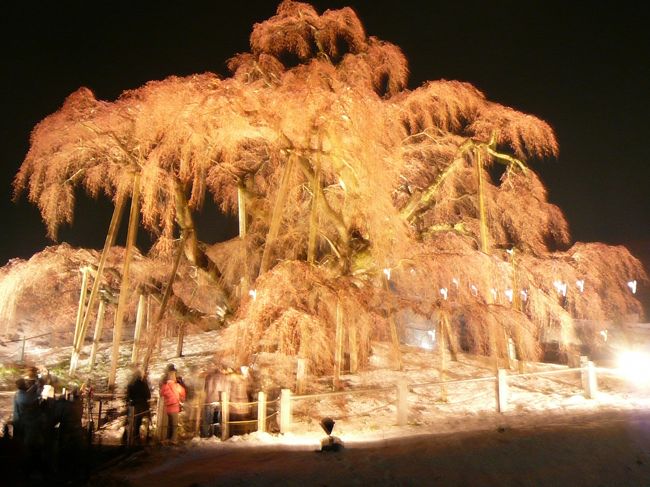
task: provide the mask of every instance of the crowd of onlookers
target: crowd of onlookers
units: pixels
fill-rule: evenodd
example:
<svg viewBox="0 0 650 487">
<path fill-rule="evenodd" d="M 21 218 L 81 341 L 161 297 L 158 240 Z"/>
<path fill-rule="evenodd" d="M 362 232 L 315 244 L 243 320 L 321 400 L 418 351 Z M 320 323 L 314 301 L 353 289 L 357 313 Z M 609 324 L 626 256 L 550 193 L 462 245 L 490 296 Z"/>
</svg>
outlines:
<svg viewBox="0 0 650 487">
<path fill-rule="evenodd" d="M 93 391 L 89 384 L 63 389 L 57 378 L 44 368 L 31 367 L 17 380 L 13 404 L 12 435 L 6 427 L 4 439 L 10 438 L 21 475 L 26 479 L 59 479 L 76 481 L 88 477 L 87 449 L 88 437 L 82 425 L 85 399 L 92 397 Z M 196 367 L 190 367 L 184 378 L 173 364 L 168 364 L 157 386 L 162 405 L 157 422 L 163 433 L 160 437 L 164 444 L 178 444 L 180 431 L 185 432 L 181 436 L 190 436 L 197 432 L 203 437 L 221 436 L 223 392 L 229 393 L 229 412 L 230 434 L 242 434 L 250 431 L 252 409 L 249 396 L 250 380 L 247 367 L 233 368 L 219 365 L 202 374 Z M 137 445 L 143 441 L 142 426 L 145 420 L 151 421 L 152 386 L 140 369 L 134 368 L 126 389 L 127 418 L 123 440 Z"/>
<path fill-rule="evenodd" d="M 89 388 L 75 386 L 70 390 L 61 389 L 56 377 L 44 368 L 30 367 L 24 375 L 16 381 L 16 391 L 13 402 L 12 431 L 12 447 L 16 455 L 18 472 L 17 477 L 23 479 L 26 485 L 39 479 L 44 480 L 56 479 L 74 482 L 84 479 L 87 475 L 87 463 L 84 458 L 86 450 L 86 436 L 82 427 L 83 401 L 82 396 L 89 393 Z"/>
<path fill-rule="evenodd" d="M 229 418 L 231 434 L 242 434 L 248 431 L 247 423 L 251 418 L 250 389 L 250 381 L 247 367 L 241 367 L 237 370 L 224 366 L 216 366 L 205 373 L 200 373 L 196 367 L 190 367 L 188 376 L 182 377 L 174 364 L 169 364 L 159 382 L 159 396 L 162 400 L 164 417 L 158 418 L 158 425 L 165 432 L 162 437 L 163 443 L 177 444 L 181 425 L 186 432 L 194 432 L 197 428 L 201 437 L 220 436 L 222 419 L 221 414 L 222 394 L 227 391 L 229 395 Z M 134 443 L 141 443 L 141 426 L 144 418 L 150 417 L 149 401 L 151 397 L 151 388 L 146 378 L 139 369 L 134 369 L 131 380 L 127 386 L 126 404 L 133 407 L 133 425 L 132 430 Z"/>
</svg>

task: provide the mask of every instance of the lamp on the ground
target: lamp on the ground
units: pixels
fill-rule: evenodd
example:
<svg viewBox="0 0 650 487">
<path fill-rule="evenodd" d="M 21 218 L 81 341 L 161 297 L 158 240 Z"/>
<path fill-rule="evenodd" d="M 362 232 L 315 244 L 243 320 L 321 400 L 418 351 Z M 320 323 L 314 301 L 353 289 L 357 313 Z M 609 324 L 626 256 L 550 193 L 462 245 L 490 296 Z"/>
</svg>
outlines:
<svg viewBox="0 0 650 487">
<path fill-rule="evenodd" d="M 328 436 L 321 441 L 321 451 L 337 451 L 343 447 L 343 444 L 339 438 L 335 437 L 331 434 L 335 424 L 335 421 L 329 417 L 325 417 L 319 423 L 321 427 Z"/>
</svg>

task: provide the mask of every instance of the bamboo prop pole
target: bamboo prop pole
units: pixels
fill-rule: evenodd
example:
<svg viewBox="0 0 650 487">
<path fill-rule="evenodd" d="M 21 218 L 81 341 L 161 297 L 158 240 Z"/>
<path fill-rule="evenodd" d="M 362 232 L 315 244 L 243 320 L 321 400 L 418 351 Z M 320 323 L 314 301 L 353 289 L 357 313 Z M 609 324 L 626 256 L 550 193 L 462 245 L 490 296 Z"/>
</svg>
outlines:
<svg viewBox="0 0 650 487">
<path fill-rule="evenodd" d="M 144 295 L 140 294 L 139 296 L 134 333 L 133 345 L 131 359 L 131 363 L 133 364 L 137 363 L 138 351 L 139 351 L 141 335 L 145 318 L 146 308 L 146 299 Z"/>
<path fill-rule="evenodd" d="M 317 154 L 316 165 L 311 183 L 312 188 L 312 201 L 310 211 L 309 233 L 308 244 L 308 263 L 313 264 L 315 261 L 317 237 L 318 233 L 318 211 L 320 194 L 321 174 L 321 163 L 320 158 Z"/>
<path fill-rule="evenodd" d="M 289 185 L 293 171 L 295 155 L 289 157 L 286 165 L 284 166 L 278 191 L 275 203 L 273 208 L 271 221 L 264 245 L 264 249 L 261 261 L 259 275 L 261 275 L 269 270 L 273 245 L 278 235 L 282 218 L 282 214 L 287 201 Z"/>
<path fill-rule="evenodd" d="M 494 323 L 491 319 L 488 326 L 489 339 L 490 343 L 491 359 L 494 375 L 496 376 L 498 372 L 499 368 L 499 360 L 497 347 L 496 332 L 496 328 Z"/>
<path fill-rule="evenodd" d="M 357 328 L 356 324 L 351 324 L 348 328 L 348 339 L 350 358 L 350 373 L 354 374 L 358 372 L 359 355 L 357 335 Z"/>
<path fill-rule="evenodd" d="M 474 152 L 476 156 L 476 165 L 478 188 L 478 201 L 479 209 L 480 231 L 480 235 L 481 251 L 486 254 L 489 254 L 488 234 L 485 199 L 484 192 L 483 167 L 483 155 L 480 148 L 476 148 Z"/>
<path fill-rule="evenodd" d="M 73 350 L 70 363 L 69 373 L 73 374 L 77 367 L 79 356 L 77 345 L 80 341 L 81 327 L 83 320 L 84 313 L 88 288 L 88 277 L 89 271 L 88 267 L 82 267 L 82 280 L 78 305 L 73 342 Z"/>
<path fill-rule="evenodd" d="M 119 349 L 122 335 L 124 315 L 128 303 L 129 279 L 130 266 L 133 252 L 136 242 L 139 214 L 140 175 L 137 172 L 134 177 L 132 198 L 130 212 L 125 255 L 124 259 L 121 284 L 114 324 L 111 360 L 111 366 L 108 379 L 108 387 L 111 388 L 115 386 L 115 382 L 118 362 L 119 358 Z"/>
<path fill-rule="evenodd" d="M 335 347 L 334 372 L 333 385 L 335 390 L 340 388 L 340 377 L 342 365 L 343 347 L 343 337 L 344 333 L 343 324 L 343 319 L 340 299 L 337 300 L 336 313 L 336 324 Z"/>
<path fill-rule="evenodd" d="M 179 325 L 178 334 L 177 346 L 176 351 L 176 357 L 179 358 L 183 356 L 183 348 L 184 338 L 186 329 L 186 325 L 187 324 L 183 323 Z"/>
<path fill-rule="evenodd" d="M 306 389 L 307 369 L 307 359 L 303 358 L 297 358 L 296 381 L 296 394 L 304 394 Z"/>
<path fill-rule="evenodd" d="M 89 362 L 89 371 L 93 370 L 96 358 L 97 351 L 103 330 L 104 319 L 105 315 L 105 301 L 102 299 L 100 299 L 96 320 L 90 357 Z"/>
<path fill-rule="evenodd" d="M 239 237 L 242 242 L 243 248 L 243 269 L 241 283 L 241 292 L 240 299 L 245 299 L 248 293 L 249 288 L 248 263 L 249 260 L 248 255 L 248 249 L 246 244 L 247 228 L 246 199 L 246 192 L 244 186 L 244 182 L 240 180 L 238 184 L 238 191 L 237 195 L 238 199 L 238 210 L 239 232 Z"/>
<path fill-rule="evenodd" d="M 448 399 L 447 390 L 445 382 L 447 365 L 446 354 L 447 354 L 446 333 L 444 327 L 444 314 L 439 321 L 439 330 L 440 362 L 440 371 L 441 393 L 441 400 L 446 403 Z"/>
<path fill-rule="evenodd" d="M 385 273 L 383 276 L 383 283 L 384 289 L 390 298 L 390 308 L 388 311 L 388 318 L 391 338 L 393 357 L 394 362 L 397 366 L 397 370 L 402 370 L 403 366 L 396 321 L 394 316 L 394 312 L 392 304 L 392 294 L 389 287 L 388 281 L 388 277 Z"/>
<path fill-rule="evenodd" d="M 79 336 L 84 337 L 89 323 L 91 312 L 100 289 L 101 279 L 110 248 L 115 244 L 117 234 L 125 207 L 126 197 L 123 193 L 118 196 L 105 241 L 98 265 L 95 277 L 81 326 Z M 74 375 L 75 371 L 72 367 L 72 363 L 75 362 L 75 368 L 78 361 L 78 357 L 83 341 L 83 337 L 79 343 L 73 343 L 73 355 L 77 357 L 75 360 L 71 359 L 70 375 Z"/>
<path fill-rule="evenodd" d="M 516 259 L 515 256 L 515 249 L 513 248 L 509 253 L 510 257 L 510 261 L 512 268 L 512 282 L 513 306 L 518 312 L 522 310 L 519 288 L 519 279 Z M 515 349 L 518 361 L 518 369 L 519 373 L 525 373 L 525 362 L 523 358 L 522 347 L 522 336 L 523 336 L 521 324 L 519 320 L 516 321 L 514 332 L 514 339 Z"/>
<path fill-rule="evenodd" d="M 452 361 L 458 361 L 456 345 L 453 336 L 452 332 L 448 313 L 444 312 L 441 317 L 442 331 L 446 336 L 449 349 Z"/>
<path fill-rule="evenodd" d="M 148 337 L 147 348 L 143 364 L 143 374 L 147 373 L 149 364 L 151 359 L 154 347 L 160 335 L 160 324 L 167 306 L 167 304 L 171 295 L 172 288 L 184 250 L 185 237 L 181 236 L 179 248 L 175 257 L 171 274 L 168 282 L 157 314 L 151 326 L 152 330 L 148 331 Z"/>
</svg>

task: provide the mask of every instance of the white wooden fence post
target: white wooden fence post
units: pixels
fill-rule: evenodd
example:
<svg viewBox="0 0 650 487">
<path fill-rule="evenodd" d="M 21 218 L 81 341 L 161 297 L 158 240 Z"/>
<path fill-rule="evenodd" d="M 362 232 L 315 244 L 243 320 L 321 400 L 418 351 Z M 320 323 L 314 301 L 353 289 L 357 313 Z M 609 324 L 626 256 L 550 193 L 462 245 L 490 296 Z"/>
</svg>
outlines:
<svg viewBox="0 0 650 487">
<path fill-rule="evenodd" d="M 407 424 L 408 412 L 408 385 L 405 379 L 400 379 L 397 384 L 397 426 L 404 426 Z"/>
<path fill-rule="evenodd" d="M 508 397 L 507 370 L 505 369 L 499 369 L 497 376 L 497 385 L 496 389 L 497 401 L 497 412 L 502 413 L 507 409 Z"/>
<path fill-rule="evenodd" d="M 586 398 L 591 399 L 596 399 L 598 392 L 596 370 L 593 361 L 588 361 L 585 368 L 583 368 L 583 382 L 585 386 L 585 394 Z"/>
<path fill-rule="evenodd" d="M 284 434 L 289 432 L 291 427 L 292 418 L 291 403 L 291 390 L 287 389 L 282 389 L 280 399 L 280 433 Z"/>
<path fill-rule="evenodd" d="M 587 356 L 580 356 L 581 379 L 582 387 L 585 392 L 587 392 L 589 385 L 588 386 L 587 367 L 588 361 L 589 361 Z"/>
<path fill-rule="evenodd" d="M 228 439 L 230 435 L 229 434 L 229 391 L 223 391 L 221 394 L 221 440 L 224 441 Z"/>
<path fill-rule="evenodd" d="M 257 416 L 258 420 L 258 432 L 266 432 L 266 419 L 267 413 L 266 394 L 262 391 L 258 391 L 258 412 Z"/>
</svg>

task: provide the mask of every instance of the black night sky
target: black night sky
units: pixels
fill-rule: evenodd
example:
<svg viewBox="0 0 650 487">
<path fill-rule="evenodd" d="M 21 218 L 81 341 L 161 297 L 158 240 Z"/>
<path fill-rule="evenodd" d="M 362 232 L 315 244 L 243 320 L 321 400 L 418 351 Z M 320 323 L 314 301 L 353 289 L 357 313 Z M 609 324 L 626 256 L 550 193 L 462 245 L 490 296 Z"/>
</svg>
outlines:
<svg viewBox="0 0 650 487">
<path fill-rule="evenodd" d="M 575 240 L 626 244 L 647 263 L 650 259 L 650 143 L 650 34 L 647 24 L 650 17 L 641 2 L 493 1 L 323 1 L 310 2 L 320 11 L 349 5 L 356 10 L 368 33 L 401 46 L 410 62 L 412 89 L 429 79 L 456 79 L 473 83 L 492 100 L 544 119 L 555 128 L 560 144 L 560 159 L 533 165 L 548 186 L 551 200 L 564 210 Z M 11 182 L 28 149 L 30 131 L 37 122 L 60 107 L 66 96 L 82 85 L 91 88 L 98 98 L 113 100 L 123 91 L 163 77 L 213 71 L 226 76 L 225 61 L 235 53 L 248 50 L 248 38 L 253 24 L 273 15 L 278 2 L 245 0 L 238 2 L 110 2 L 32 1 L 3 7 L 0 26 L 3 54 L 1 85 L 1 195 L 4 233 L 0 239 L 0 266 L 13 257 L 28 257 L 49 243 L 37 210 L 22 197 L 16 204 L 11 201 Z M 107 201 L 80 200 L 73 229 L 62 228 L 61 239 L 80 246 L 102 247 L 111 212 Z M 213 225 L 202 224 L 203 238 L 209 241 L 234 232 L 237 225 L 212 218 Z"/>
</svg>

